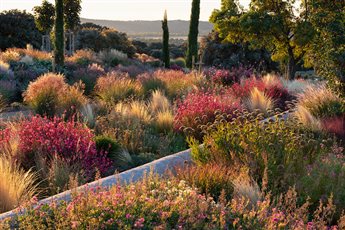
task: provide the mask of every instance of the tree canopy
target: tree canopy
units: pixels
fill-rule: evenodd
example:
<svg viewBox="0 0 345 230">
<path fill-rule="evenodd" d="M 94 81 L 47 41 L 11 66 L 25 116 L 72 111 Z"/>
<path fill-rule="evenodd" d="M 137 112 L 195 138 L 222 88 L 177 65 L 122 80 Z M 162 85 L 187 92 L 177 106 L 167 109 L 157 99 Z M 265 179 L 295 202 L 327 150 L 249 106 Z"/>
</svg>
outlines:
<svg viewBox="0 0 345 230">
<path fill-rule="evenodd" d="M 64 14 L 65 28 L 68 30 L 75 31 L 78 27 L 80 24 L 80 14 L 82 9 L 81 6 L 81 0 L 65 0 L 63 1 L 64 7 Z"/>
<path fill-rule="evenodd" d="M 116 49 L 125 53 L 130 57 L 133 57 L 135 53 L 135 48 L 125 33 L 119 32 L 113 29 L 103 29 L 88 27 L 89 28 L 84 28 L 79 31 L 77 35 L 77 43 L 76 45 L 77 49 L 90 49 L 96 52 L 107 49 Z"/>
<path fill-rule="evenodd" d="M 41 38 L 41 34 L 36 28 L 33 15 L 30 14 L 25 11 L 13 10 L 8 11 L 4 11 L 0 13 L 0 49 L 4 50 L 11 47 L 15 47 L 24 48 L 28 44 L 32 44 L 36 49 L 40 47 Z"/>
<path fill-rule="evenodd" d="M 53 27 L 54 21 L 55 9 L 54 5 L 47 1 L 48 0 L 43 0 L 42 4 L 39 6 L 35 6 L 33 9 L 35 20 L 36 27 L 38 28 L 40 32 L 47 34 L 49 34 Z"/>
<path fill-rule="evenodd" d="M 254 48 L 264 48 L 270 51 L 273 60 L 281 63 L 285 68 L 286 73 L 290 78 L 294 78 L 296 67 L 302 60 L 309 46 L 314 33 L 312 28 L 306 20 L 297 12 L 301 9 L 295 8 L 295 0 L 252 0 L 248 10 L 244 10 L 236 0 L 222 0 L 222 6 L 220 10 L 215 10 L 210 18 L 211 22 L 215 24 L 216 29 L 224 40 L 236 43 L 248 42 Z"/>
<path fill-rule="evenodd" d="M 48 32 L 52 29 L 55 18 L 55 6 L 47 1 L 48 0 L 43 0 L 41 5 L 34 7 L 33 12 L 34 10 L 35 21 L 38 29 L 43 32 Z M 81 6 L 81 0 L 63 0 L 64 20 L 64 26 L 66 30 L 70 30 L 75 31 L 80 25 L 80 14 L 82 9 Z"/>
<path fill-rule="evenodd" d="M 313 41 L 308 51 L 306 60 L 313 65 L 316 72 L 323 76 L 327 77 L 331 86 L 340 94 L 345 98 L 345 1 L 341 1 L 333 0 L 334 1 L 316 0 L 311 1 L 303 0 L 307 10 L 305 14 L 306 19 L 310 22 L 314 29 L 315 33 Z"/>
</svg>

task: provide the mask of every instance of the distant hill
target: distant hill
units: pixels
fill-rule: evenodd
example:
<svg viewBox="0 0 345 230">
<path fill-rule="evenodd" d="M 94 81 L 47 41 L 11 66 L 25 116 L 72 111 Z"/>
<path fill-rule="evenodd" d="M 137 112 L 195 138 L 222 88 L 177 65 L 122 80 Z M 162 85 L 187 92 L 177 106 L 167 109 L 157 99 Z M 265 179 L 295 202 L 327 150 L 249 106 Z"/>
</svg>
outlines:
<svg viewBox="0 0 345 230">
<path fill-rule="evenodd" d="M 162 33 L 161 25 L 161 21 L 118 21 L 106 20 L 86 19 L 82 18 L 81 21 L 83 23 L 89 22 L 97 24 L 103 26 L 116 29 L 119 31 L 127 33 L 130 37 L 135 38 L 159 38 Z M 185 38 L 188 36 L 189 26 L 189 21 L 181 20 L 169 20 L 169 26 L 170 36 L 173 38 Z M 199 22 L 199 32 L 200 36 L 206 35 L 213 30 L 213 26 L 211 23 L 204 21 Z"/>
</svg>

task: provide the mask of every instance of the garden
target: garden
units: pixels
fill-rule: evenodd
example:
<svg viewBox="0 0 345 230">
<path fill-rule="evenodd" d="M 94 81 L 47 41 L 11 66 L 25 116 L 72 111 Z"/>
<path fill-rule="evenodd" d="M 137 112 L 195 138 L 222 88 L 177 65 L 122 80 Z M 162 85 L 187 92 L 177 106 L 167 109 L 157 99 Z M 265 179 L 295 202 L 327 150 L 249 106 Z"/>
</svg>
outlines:
<svg viewBox="0 0 345 230">
<path fill-rule="evenodd" d="M 12 211 L 13 215 L 7 218 L 0 218 L 0 229 L 311 229 L 345 229 L 345 102 L 342 81 L 344 64 L 324 59 L 328 64 L 319 65 L 319 74 L 312 77 L 291 77 L 289 57 L 277 62 L 287 71 L 272 71 L 273 63 L 260 65 L 244 55 L 238 64 L 195 63 L 194 56 L 188 56 L 194 49 L 189 47 L 185 58 L 170 59 L 168 40 L 163 36 L 163 55 L 161 59 L 133 51 L 131 41 L 121 34 L 124 46 L 98 49 L 83 47 L 70 55 L 62 53 L 59 60 L 59 43 L 55 42 L 54 52 L 41 51 L 29 45 L 25 48 L 9 47 L 0 51 L 0 214 Z M 162 174 L 147 170 L 138 181 L 118 183 L 108 187 L 100 186 L 77 190 L 80 186 L 121 173 L 177 153 L 189 149 L 192 161 L 169 168 Z M 209 62 L 215 61 L 214 54 L 224 55 L 224 49 L 206 51 L 217 47 L 218 37 L 203 48 Z M 222 0 L 222 9 L 214 11 L 212 19 L 218 32 L 223 32 L 223 11 L 228 7 Z M 71 191 L 71 200 L 52 200 L 48 204 L 39 201 L 66 191 Z M 103 28 L 101 34 L 107 42 L 116 33 Z M 321 54 L 310 51 L 304 61 L 306 65 Z M 267 45 L 265 52 L 271 53 L 272 60 L 283 53 L 274 53 Z M 254 55 L 258 50 L 248 52 L 246 43 L 240 51 Z M 238 20 L 244 20 L 247 15 L 237 13 Z M 167 25 L 166 13 L 163 24 L 163 35 Z M 249 29 L 238 33 L 250 34 L 251 27 L 246 24 Z M 84 28 L 84 38 L 90 39 L 86 34 L 91 32 Z M 230 24 L 238 26 L 231 15 Z M 345 43 L 336 43 L 342 51 Z M 295 47 L 303 44 L 292 41 Z M 230 31 L 228 37 L 235 35 Z M 294 52 L 300 54 L 302 49 Z"/>
<path fill-rule="evenodd" d="M 135 167 L 191 147 L 195 165 L 181 168 L 172 179 L 158 179 L 156 175 L 149 176 L 137 184 L 132 185 L 135 192 L 131 195 L 127 187 L 112 188 L 106 196 L 100 191 L 90 191 L 92 199 L 112 199 L 112 193 L 124 195 L 123 202 L 148 195 L 154 204 L 134 203 L 133 211 L 137 205 L 143 208 L 136 216 L 129 211 L 114 217 L 110 211 L 117 209 L 110 202 L 108 218 L 100 220 L 94 226 L 116 226 L 120 228 L 134 224 L 140 225 L 140 214 L 161 210 L 154 203 L 173 202 L 172 206 L 166 204 L 167 213 L 147 218 L 147 223 L 161 225 L 174 215 L 177 220 L 171 220 L 173 227 L 185 218 L 187 226 L 221 226 L 226 224 L 226 215 L 234 215 L 226 202 L 221 209 L 215 207 L 213 202 L 219 199 L 230 201 L 236 197 L 236 202 L 243 202 L 240 212 L 246 212 L 249 204 L 253 208 L 262 199 L 274 206 L 273 198 L 294 199 L 296 209 L 303 208 L 307 210 L 322 211 L 325 205 L 331 205 L 330 222 L 340 217 L 345 195 L 342 190 L 344 167 L 343 156 L 345 102 L 321 82 L 304 80 L 287 80 L 272 74 L 262 76 L 253 69 L 241 67 L 229 70 L 213 68 L 207 68 L 201 72 L 184 69 L 175 70 L 157 69 L 144 64 L 139 60 L 130 60 L 120 51 L 110 51 L 105 59 L 104 54 L 83 50 L 67 58 L 65 70 L 58 74 L 50 72 L 51 58 L 48 53 L 23 49 L 9 49 L 1 54 L 2 79 L 1 90 L 3 111 L 20 109 L 18 101 L 23 101 L 25 110 L 30 110 L 32 115 L 1 124 L 1 179 L 7 186 L 2 189 L 2 211 L 8 211 L 25 202 L 53 195 L 79 185 Z M 67 208 L 58 204 L 58 208 L 44 207 L 29 212 L 22 223 L 28 218 L 28 224 L 37 224 L 37 229 L 41 224 L 41 217 L 33 222 L 31 217 L 45 215 L 54 222 L 63 217 L 50 216 L 45 212 L 64 212 L 73 223 L 75 217 L 73 211 L 65 213 Z M 198 202 L 189 207 L 197 207 L 203 198 L 206 210 L 190 210 L 205 217 L 197 220 L 187 220 L 188 214 L 181 215 L 177 203 L 179 195 L 192 202 Z M 145 194 L 157 190 L 172 190 L 176 184 L 175 190 L 165 202 L 161 195 Z M 84 202 L 74 201 L 82 207 L 72 207 L 84 210 L 90 205 L 101 215 L 106 207 L 93 206 L 88 202 Z M 264 227 L 270 224 L 268 216 L 260 220 L 253 216 L 253 224 Z M 32 77 L 26 84 L 21 79 L 23 69 Z M 105 62 L 113 59 L 120 60 L 122 64 L 112 67 Z M 151 184 L 146 191 L 135 191 L 142 184 Z M 290 216 L 281 216 L 276 224 L 284 224 Z M 215 212 L 216 220 L 208 220 L 209 212 Z M 128 214 L 134 216 L 127 219 L 121 215 Z M 21 95 L 19 86 L 26 88 Z M 45 64 L 41 71 L 34 71 Z M 270 212 L 264 215 L 279 215 Z M 176 185 L 187 183 L 180 188 Z M 87 198 L 77 196 L 82 200 Z"/>
</svg>

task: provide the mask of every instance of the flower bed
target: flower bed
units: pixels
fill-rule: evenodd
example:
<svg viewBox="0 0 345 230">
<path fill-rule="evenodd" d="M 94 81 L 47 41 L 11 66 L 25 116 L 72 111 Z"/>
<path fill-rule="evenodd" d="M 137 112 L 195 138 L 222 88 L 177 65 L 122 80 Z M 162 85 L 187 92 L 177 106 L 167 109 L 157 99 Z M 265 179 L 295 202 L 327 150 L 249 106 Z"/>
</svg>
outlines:
<svg viewBox="0 0 345 230">
<path fill-rule="evenodd" d="M 253 71 L 242 68 L 229 70 L 213 69 L 200 73 L 180 69 L 176 70 L 156 69 L 113 52 L 98 54 L 87 51 L 81 51 L 70 57 L 60 76 L 49 72 L 51 57 L 40 53 L 20 50 L 13 50 L 0 56 L 1 62 L 0 82 L 6 83 L 0 91 L 0 110 L 13 100 L 21 101 L 20 91 L 24 90 L 24 102 L 40 115 L 6 124 L 0 130 L 0 149 L 1 161 L 11 166 L 11 173 L 18 175 L 27 174 L 29 191 L 21 190 L 20 196 L 0 190 L 0 211 L 6 211 L 28 201 L 35 194 L 41 198 L 59 193 L 102 176 L 109 176 L 115 171 L 123 171 L 188 148 L 186 139 L 191 146 L 196 165 L 179 171 L 178 178 L 163 179 L 147 178 L 141 182 L 120 187 L 112 186 L 109 191 L 103 188 L 87 191 L 83 194 L 76 194 L 70 204 L 65 203 L 31 209 L 23 216 L 13 222 L 23 227 L 38 226 L 57 228 L 163 228 L 202 229 L 247 228 L 252 229 L 293 228 L 316 228 L 341 223 L 340 217 L 343 209 L 343 162 L 343 134 L 344 100 L 324 87 L 299 81 L 288 82 L 276 76 L 254 76 Z M 278 121 L 279 114 L 274 121 L 266 118 L 288 109 L 293 113 L 289 121 Z M 2 197 L 11 196 L 11 204 L 2 210 Z M 116 66 L 117 61 L 106 61 L 108 55 L 120 58 L 123 65 Z M 35 70 L 33 74 L 26 75 L 31 79 L 23 79 L 23 71 Z M 2 182 L 10 184 L 9 188 L 15 188 L 16 179 Z M 289 197 L 298 203 L 293 205 L 287 201 Z M 206 143 L 202 149 L 198 148 L 201 142 Z M 155 196 L 151 190 L 159 190 Z M 323 208 L 317 207 L 320 200 Z M 321 174 L 319 169 L 329 172 Z M 163 206 L 166 199 L 169 205 Z"/>
</svg>

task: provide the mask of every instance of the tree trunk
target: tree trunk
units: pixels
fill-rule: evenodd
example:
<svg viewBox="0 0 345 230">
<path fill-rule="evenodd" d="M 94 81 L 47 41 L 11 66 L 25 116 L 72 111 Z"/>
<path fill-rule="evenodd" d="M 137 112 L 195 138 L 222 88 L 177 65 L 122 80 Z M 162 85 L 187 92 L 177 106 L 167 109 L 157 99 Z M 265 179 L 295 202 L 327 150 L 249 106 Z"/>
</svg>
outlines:
<svg viewBox="0 0 345 230">
<path fill-rule="evenodd" d="M 287 68 L 287 75 L 288 79 L 293 80 L 295 78 L 296 68 L 296 62 L 293 52 L 292 48 L 289 48 L 288 52 L 289 56 L 289 58 Z"/>
<path fill-rule="evenodd" d="M 55 3 L 56 3 L 55 10 L 55 29 L 54 34 L 55 32 L 54 49 L 54 60 L 56 65 L 60 67 L 62 67 L 64 63 L 64 51 L 65 47 L 64 28 L 64 19 L 63 17 L 64 13 L 63 4 L 63 0 L 56 0 Z"/>
</svg>

